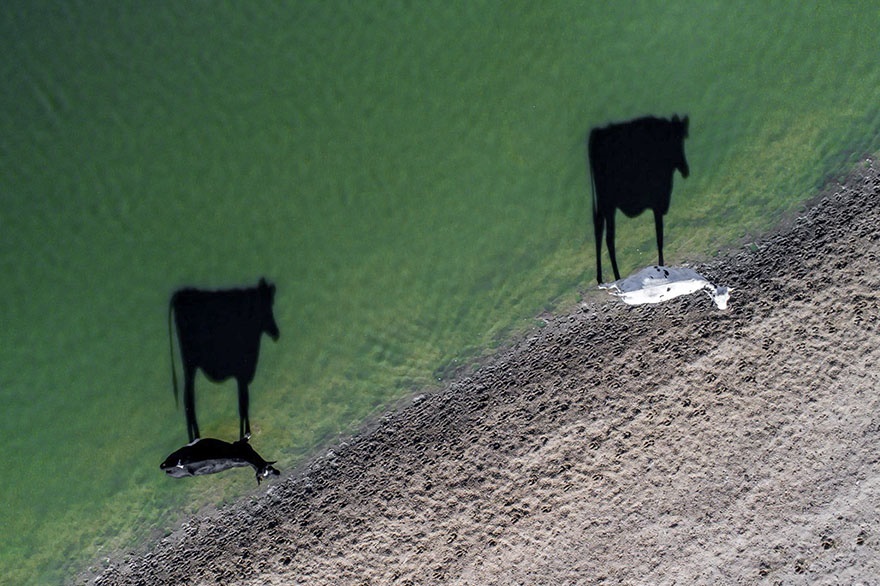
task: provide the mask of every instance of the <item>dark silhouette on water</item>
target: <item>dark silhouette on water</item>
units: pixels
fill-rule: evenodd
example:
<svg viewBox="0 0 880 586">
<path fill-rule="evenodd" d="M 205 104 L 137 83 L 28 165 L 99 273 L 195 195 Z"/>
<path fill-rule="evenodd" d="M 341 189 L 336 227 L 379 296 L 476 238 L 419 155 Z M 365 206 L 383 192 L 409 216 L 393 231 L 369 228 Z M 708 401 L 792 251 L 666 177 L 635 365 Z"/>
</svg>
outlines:
<svg viewBox="0 0 880 586">
<path fill-rule="evenodd" d="M 280 335 L 273 313 L 275 286 L 262 279 L 255 288 L 209 291 L 187 288 L 174 292 L 169 305 L 169 335 L 174 393 L 177 401 L 178 391 L 171 328 L 172 311 L 175 319 L 185 381 L 184 402 L 188 436 L 190 441 L 200 436 L 196 418 L 194 384 L 196 371 L 200 368 L 211 381 L 220 382 L 230 378 L 237 379 L 240 421 L 240 439 L 250 434 L 248 385 L 253 381 L 257 366 L 261 337 L 264 332 L 276 341 Z"/>
<path fill-rule="evenodd" d="M 258 484 L 264 479 L 272 475 L 280 475 L 279 471 L 272 466 L 276 461 L 266 461 L 251 447 L 247 436 L 233 443 L 229 443 L 218 439 L 210 438 L 197 439 L 169 455 L 159 467 L 168 475 L 177 478 L 217 473 L 235 467 L 253 466 Z"/>
<path fill-rule="evenodd" d="M 674 172 L 677 168 L 684 178 L 688 177 L 689 169 L 684 150 L 684 139 L 688 137 L 689 117 L 680 119 L 677 115 L 670 119 L 647 117 L 591 129 L 588 140 L 588 161 L 591 177 L 593 215 L 596 246 L 597 280 L 602 285 L 601 246 L 603 227 L 607 229 L 607 245 L 615 279 L 620 280 L 615 251 L 615 213 L 618 208 L 631 219 L 650 207 L 654 213 L 659 259 L 659 265 L 663 266 L 663 216 L 669 208 Z"/>
</svg>

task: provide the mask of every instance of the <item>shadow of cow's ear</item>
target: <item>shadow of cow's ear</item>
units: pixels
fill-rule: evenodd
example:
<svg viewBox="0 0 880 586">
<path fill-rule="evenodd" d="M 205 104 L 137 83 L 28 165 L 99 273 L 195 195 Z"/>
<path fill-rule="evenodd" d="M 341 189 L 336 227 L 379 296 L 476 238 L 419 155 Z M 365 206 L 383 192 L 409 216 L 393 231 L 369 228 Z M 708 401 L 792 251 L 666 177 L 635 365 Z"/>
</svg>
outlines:
<svg viewBox="0 0 880 586">
<path fill-rule="evenodd" d="M 267 290 L 270 294 L 273 298 L 275 293 L 276 288 L 275 284 L 270 284 L 266 281 L 265 277 L 261 277 L 258 285 L 259 289 L 263 290 Z"/>
</svg>

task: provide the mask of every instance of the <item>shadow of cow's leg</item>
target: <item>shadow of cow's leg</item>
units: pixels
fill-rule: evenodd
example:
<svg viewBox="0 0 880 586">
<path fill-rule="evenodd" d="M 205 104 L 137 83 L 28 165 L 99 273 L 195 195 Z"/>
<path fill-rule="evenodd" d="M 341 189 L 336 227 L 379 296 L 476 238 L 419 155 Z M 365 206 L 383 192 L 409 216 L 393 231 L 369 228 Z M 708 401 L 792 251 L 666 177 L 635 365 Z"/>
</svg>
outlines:
<svg viewBox="0 0 880 586">
<path fill-rule="evenodd" d="M 199 431 L 196 419 L 194 386 L 195 374 L 195 368 L 187 366 L 184 369 L 185 382 L 184 397 L 185 414 L 189 441 L 191 442 L 195 439 L 200 437 Z"/>
<path fill-rule="evenodd" d="M 604 219 L 601 213 L 595 210 L 593 214 L 594 224 L 594 229 L 596 248 L 597 280 L 598 284 L 602 284 L 601 248 L 604 225 Z"/>
<path fill-rule="evenodd" d="M 249 395 L 248 384 L 245 380 L 238 379 L 238 386 L 239 410 L 240 416 L 240 439 L 250 436 L 249 411 Z"/>
<path fill-rule="evenodd" d="M 607 233 L 606 237 L 606 241 L 613 270 L 615 276 L 615 280 L 620 280 L 620 275 L 616 261 L 615 240 L 615 219 L 614 215 L 616 210 L 613 210 L 605 216 L 605 221 Z"/>
<path fill-rule="evenodd" d="M 661 212 L 657 210 L 654 210 L 655 225 L 659 259 L 659 266 L 664 266 L 663 253 L 663 217 Z"/>
</svg>

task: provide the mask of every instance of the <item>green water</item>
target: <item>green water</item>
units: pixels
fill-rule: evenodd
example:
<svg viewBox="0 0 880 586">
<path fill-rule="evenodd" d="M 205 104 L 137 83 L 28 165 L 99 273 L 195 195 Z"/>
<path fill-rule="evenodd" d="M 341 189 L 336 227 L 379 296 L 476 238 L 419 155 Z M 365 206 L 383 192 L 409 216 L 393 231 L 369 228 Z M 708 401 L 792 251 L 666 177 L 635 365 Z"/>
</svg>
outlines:
<svg viewBox="0 0 880 586">
<path fill-rule="evenodd" d="M 255 448 L 288 471 L 320 441 L 346 431 L 396 397 L 430 385 L 528 326 L 539 312 L 571 303 L 595 281 L 584 138 L 590 126 L 647 114 L 690 114 L 689 180 L 677 178 L 667 225 L 667 262 L 704 257 L 768 226 L 865 153 L 880 150 L 880 11 L 875 3 L 672 3 L 480 2 L 228 3 L 42 2 L 8 0 L 0 14 L 0 389 L 3 442 L 0 490 L 0 583 L 57 583 L 116 549 L 160 538 L 181 515 L 253 489 L 253 476 L 242 471 L 188 480 L 163 478 L 157 464 L 186 440 L 185 425 L 171 393 L 166 304 L 173 289 L 185 285 L 219 287 L 253 284 L 263 275 L 278 284 L 275 311 L 282 336 L 277 345 L 265 339 L 250 404 Z M 234 382 L 215 386 L 200 378 L 196 385 L 202 434 L 234 440 L 238 427 Z M 618 223 L 619 260 L 625 273 L 656 261 L 652 219 L 647 216 Z"/>
</svg>

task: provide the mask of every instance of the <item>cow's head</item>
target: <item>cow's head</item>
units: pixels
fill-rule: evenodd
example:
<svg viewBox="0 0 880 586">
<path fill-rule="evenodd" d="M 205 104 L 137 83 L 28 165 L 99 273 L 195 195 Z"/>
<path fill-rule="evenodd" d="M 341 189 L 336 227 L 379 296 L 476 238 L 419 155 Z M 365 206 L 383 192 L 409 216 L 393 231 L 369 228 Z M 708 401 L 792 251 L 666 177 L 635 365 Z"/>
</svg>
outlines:
<svg viewBox="0 0 880 586">
<path fill-rule="evenodd" d="M 685 156 L 684 145 L 684 141 L 688 136 L 689 118 L 687 115 L 681 120 L 678 115 L 674 115 L 672 119 L 672 146 L 675 152 L 674 159 L 674 165 L 685 179 L 689 176 L 689 167 Z"/>
<path fill-rule="evenodd" d="M 253 448 L 249 443 L 250 434 L 246 434 L 244 437 L 232 444 L 232 448 L 238 458 L 250 464 L 255 470 L 255 475 L 258 485 L 262 480 L 272 476 L 279 476 L 281 472 L 272 466 L 277 461 L 265 461 Z"/>
<path fill-rule="evenodd" d="M 256 469 L 256 474 L 255 474 L 258 486 L 262 480 L 267 478 L 270 476 L 276 476 L 280 475 L 280 471 L 273 467 L 272 464 L 276 463 L 275 461 L 266 462 L 264 466 Z"/>
<path fill-rule="evenodd" d="M 275 320 L 273 309 L 275 290 L 275 285 L 267 283 L 265 279 L 261 278 L 259 282 L 258 288 L 260 300 L 260 308 L 262 321 L 261 330 L 269 335 L 276 342 L 280 336 L 280 332 Z"/>
</svg>

